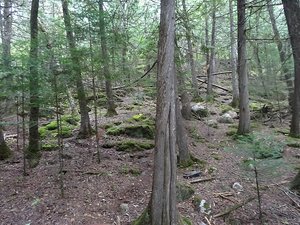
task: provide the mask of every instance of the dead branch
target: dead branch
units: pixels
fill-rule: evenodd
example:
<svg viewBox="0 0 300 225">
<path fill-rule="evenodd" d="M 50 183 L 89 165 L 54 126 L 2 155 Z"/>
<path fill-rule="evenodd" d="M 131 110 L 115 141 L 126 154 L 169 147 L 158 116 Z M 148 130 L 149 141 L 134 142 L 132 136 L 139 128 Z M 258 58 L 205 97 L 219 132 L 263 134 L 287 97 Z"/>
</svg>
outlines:
<svg viewBox="0 0 300 225">
<path fill-rule="evenodd" d="M 221 86 L 214 84 L 213 83 L 213 87 L 214 87 L 218 88 L 227 92 L 232 92 L 230 90 Z M 197 80 L 203 83 L 206 83 L 207 85 L 207 82 L 208 81 L 197 78 Z"/>
<path fill-rule="evenodd" d="M 197 183 L 210 181 L 215 179 L 215 177 L 209 177 L 211 178 L 206 178 L 194 180 L 190 181 L 190 185 L 191 184 Z"/>
<path fill-rule="evenodd" d="M 252 196 L 241 203 L 237 204 L 230 208 L 225 210 L 226 211 L 217 214 L 212 217 L 216 218 L 221 217 L 227 215 L 236 210 L 242 207 L 248 203 L 254 200 L 255 198 L 257 198 Z"/>
</svg>

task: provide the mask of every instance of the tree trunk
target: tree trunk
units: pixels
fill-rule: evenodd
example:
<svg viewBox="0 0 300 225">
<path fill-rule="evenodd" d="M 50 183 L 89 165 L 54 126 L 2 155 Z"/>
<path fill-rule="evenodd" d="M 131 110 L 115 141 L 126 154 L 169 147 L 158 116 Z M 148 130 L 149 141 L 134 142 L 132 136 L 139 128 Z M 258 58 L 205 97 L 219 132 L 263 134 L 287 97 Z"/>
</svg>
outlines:
<svg viewBox="0 0 300 225">
<path fill-rule="evenodd" d="M 4 69 L 8 71 L 10 69 L 11 63 L 11 48 L 12 28 L 12 14 L 11 10 L 12 8 L 12 0 L 4 0 L 3 20 L 2 21 L 3 28 L 2 37 L 2 42 L 3 50 L 2 54 L 3 58 L 3 63 Z"/>
<path fill-rule="evenodd" d="M 76 48 L 76 43 L 72 29 L 70 16 L 68 6 L 68 0 L 62 0 L 63 15 L 65 26 L 67 39 L 69 46 L 69 50 L 71 55 L 72 65 L 72 72 L 76 80 L 77 94 L 78 99 L 79 103 L 81 119 L 80 128 L 78 136 L 80 138 L 86 138 L 92 135 L 92 131 L 88 112 L 86 96 L 83 83 L 82 81 L 81 68 L 80 62 L 79 55 Z"/>
<path fill-rule="evenodd" d="M 30 37 L 31 35 L 30 46 L 29 66 L 30 72 L 29 80 L 30 100 L 30 104 L 29 127 L 29 143 L 26 155 L 30 167 L 34 167 L 38 165 L 41 154 L 40 152 L 39 135 L 38 129 L 39 109 L 39 85 L 38 62 L 38 18 L 39 0 L 32 0 L 31 10 L 30 25 Z"/>
<path fill-rule="evenodd" d="M 175 150 L 176 138 L 176 123 L 175 119 L 176 115 L 175 108 L 176 103 L 175 98 L 175 74 L 174 51 L 175 29 L 175 0 L 161 0 L 161 15 L 158 57 L 158 64 L 157 87 L 158 94 L 157 98 L 156 121 L 156 131 L 154 161 L 154 168 L 152 192 L 150 208 L 151 225 L 172 225 L 177 224 L 176 189 L 176 154 Z"/>
<path fill-rule="evenodd" d="M 105 87 L 107 98 L 107 116 L 112 116 L 117 114 L 116 110 L 115 109 L 116 107 L 114 103 L 112 87 L 111 82 L 111 76 L 109 68 L 109 57 L 107 47 L 106 39 L 105 22 L 104 17 L 103 0 L 99 0 L 99 23 L 100 31 L 101 47 L 102 55 L 103 67 L 103 71 L 105 79 Z"/>
<path fill-rule="evenodd" d="M 288 91 L 288 100 L 290 108 L 292 108 L 293 96 L 293 81 L 292 79 L 293 77 L 291 73 L 287 64 L 288 55 L 285 50 L 284 47 L 284 45 L 282 41 L 278 30 L 274 13 L 273 5 L 268 1 L 267 4 L 267 6 L 274 35 L 274 39 L 277 46 L 278 51 L 281 64 L 281 70 L 284 76 L 286 83 Z"/>
<path fill-rule="evenodd" d="M 198 96 L 199 92 L 198 83 L 196 78 L 196 74 L 194 57 L 193 53 L 192 36 L 192 31 L 189 24 L 189 15 L 187 11 L 186 4 L 185 0 L 182 0 L 183 10 L 183 25 L 185 29 L 186 37 L 188 48 L 188 54 L 187 52 L 188 58 L 188 62 L 189 62 L 192 79 L 192 84 L 193 88 L 194 96 Z"/>
<path fill-rule="evenodd" d="M 237 2 L 238 18 L 238 65 L 239 87 L 239 91 L 240 95 L 239 102 L 239 119 L 238 134 L 244 135 L 250 132 L 250 117 L 249 102 L 248 81 L 246 51 L 246 36 L 245 34 L 246 30 L 245 28 L 246 18 L 245 16 L 246 0 L 241 0 Z"/>
<path fill-rule="evenodd" d="M 237 71 L 236 73 L 237 67 L 237 57 L 236 50 L 237 52 L 236 45 L 235 34 L 234 21 L 233 10 L 232 1 L 234 0 L 229 0 L 230 20 L 230 29 L 231 47 L 230 60 L 231 64 L 232 78 L 231 77 L 232 83 L 232 99 L 231 106 L 234 107 L 238 107 L 239 101 L 239 95 L 238 84 Z"/>
<path fill-rule="evenodd" d="M 187 120 L 190 120 L 192 116 L 191 109 L 191 103 L 190 101 L 191 99 L 189 94 L 185 88 L 185 85 L 184 78 L 180 73 L 178 76 L 177 74 L 178 85 L 179 89 L 178 92 L 180 96 L 181 100 L 181 106 L 182 104 L 181 113 L 182 117 Z"/>
<path fill-rule="evenodd" d="M 12 24 L 12 18 L 11 11 L 12 5 L 11 0 L 5 0 L 4 3 L 3 17 L 2 14 L 2 8 L 0 11 L 0 24 L 1 28 L 2 50 L 2 58 L 3 68 L 5 72 L 10 73 L 11 71 L 11 46 Z M 0 126 L 0 160 L 6 159 L 12 155 L 12 152 L 5 142 L 3 133 L 1 125 Z M 3 84 L 2 85 L 8 86 L 12 80 L 12 75 L 8 76 L 8 80 Z M 2 111 L 0 111 L 0 123 L 2 120 Z M 6 105 L 9 103 L 8 99 L 3 100 L 6 101 Z M 8 107 L 3 107 L 6 108 Z"/>
<path fill-rule="evenodd" d="M 9 158 L 12 154 L 11 150 L 10 149 L 7 145 L 5 141 L 3 131 L 1 125 L 0 128 L 0 160 L 3 160 Z"/>
<path fill-rule="evenodd" d="M 291 44 L 292 48 L 294 63 L 294 70 L 295 76 L 294 85 L 293 102 L 292 113 L 292 117 L 290 131 L 290 135 L 296 137 L 300 137 L 299 116 L 300 118 L 300 44 L 299 46 L 300 40 L 300 4 L 298 0 L 282 0 L 285 15 L 287 23 Z"/>
<path fill-rule="evenodd" d="M 300 171 L 299 171 L 294 179 L 291 184 L 291 189 L 296 190 L 299 194 L 300 192 Z"/>
</svg>

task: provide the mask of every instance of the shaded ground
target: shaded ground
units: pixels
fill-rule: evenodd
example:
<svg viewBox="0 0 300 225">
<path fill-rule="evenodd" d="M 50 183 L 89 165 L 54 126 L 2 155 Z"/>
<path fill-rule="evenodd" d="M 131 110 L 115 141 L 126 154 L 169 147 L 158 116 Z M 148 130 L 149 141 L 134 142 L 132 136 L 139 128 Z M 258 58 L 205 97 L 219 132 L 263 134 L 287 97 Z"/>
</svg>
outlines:
<svg viewBox="0 0 300 225">
<path fill-rule="evenodd" d="M 59 166 L 58 151 L 44 152 L 39 166 L 29 171 L 29 176 L 23 177 L 22 173 L 23 165 L 22 152 L 16 150 L 16 139 L 8 139 L 9 145 L 14 149 L 14 158 L 0 163 L 0 224 L 6 225 L 10 224 L 17 225 L 59 224 L 57 225 L 76 224 L 102 225 L 107 224 L 130 224 L 142 211 L 148 203 L 151 190 L 153 159 L 153 150 L 133 153 L 124 153 L 109 149 L 101 148 L 101 163 L 97 165 L 94 137 L 87 140 L 77 140 L 73 137 L 64 140 L 64 180 L 65 198 L 60 198 L 60 188 L 58 176 Z M 217 129 L 206 126 L 207 119 L 201 120 L 194 120 L 188 122 L 190 149 L 194 156 L 206 162 L 205 167 L 201 169 L 201 178 L 215 177 L 210 181 L 191 184 L 195 191 L 194 198 L 178 204 L 180 212 L 196 224 L 259 224 L 257 199 L 252 201 L 225 217 L 215 218 L 213 216 L 231 206 L 236 205 L 252 196 L 256 196 L 255 179 L 254 173 L 241 167 L 241 163 L 247 156 L 234 150 L 235 142 L 225 134 L 229 129 L 227 124 L 219 124 Z M 287 189 L 290 181 L 297 172 L 292 168 L 299 163 L 299 148 L 284 147 L 284 157 L 277 166 L 270 167 L 268 171 L 262 170 L 258 172 L 261 189 L 263 218 L 266 224 L 288 224 L 293 225 L 300 224 L 300 208 L 294 202 L 300 202 L 298 197 L 289 193 Z M 130 98 L 125 98 L 119 110 L 119 115 L 112 119 L 102 118 L 100 124 L 121 120 L 140 112 L 155 113 L 154 104 L 149 101 L 146 105 L 139 106 L 129 111 L 124 109 L 132 103 Z M 211 205 L 211 215 L 200 212 L 195 204 L 195 196 L 205 200 Z M 185 172 L 201 168 L 196 166 L 186 169 L 178 169 L 178 180 L 187 184 L 191 181 L 183 178 Z M 266 135 L 271 135 L 270 127 L 260 126 L 255 129 Z M 243 187 L 243 191 L 237 192 L 231 186 L 238 181 Z M 12 126 L 7 129 L 7 134 L 16 134 L 15 128 Z M 286 140 L 285 135 L 277 135 L 282 142 Z M 218 111 L 216 115 L 211 115 L 210 119 L 218 116 Z M 14 117 L 7 120 L 13 121 Z M 108 135 L 107 140 L 111 139 Z"/>
</svg>

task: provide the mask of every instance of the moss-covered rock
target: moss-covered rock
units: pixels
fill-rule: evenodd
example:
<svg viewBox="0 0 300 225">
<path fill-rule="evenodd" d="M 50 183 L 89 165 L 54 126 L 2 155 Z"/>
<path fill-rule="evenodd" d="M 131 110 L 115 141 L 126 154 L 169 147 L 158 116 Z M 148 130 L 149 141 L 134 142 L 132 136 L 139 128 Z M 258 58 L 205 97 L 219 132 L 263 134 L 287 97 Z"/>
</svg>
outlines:
<svg viewBox="0 0 300 225">
<path fill-rule="evenodd" d="M 42 150 L 45 151 L 52 151 L 57 150 L 59 146 L 58 147 L 57 143 L 44 143 L 46 144 L 42 144 Z"/>
<path fill-rule="evenodd" d="M 176 185 L 176 194 L 177 200 L 178 202 L 182 202 L 191 198 L 195 192 L 193 188 L 190 186 L 185 184 L 179 183 L 177 184 Z"/>
<path fill-rule="evenodd" d="M 148 117 L 143 114 L 138 114 L 133 116 L 133 117 L 122 123 L 117 125 L 118 124 L 111 125 L 107 128 L 106 129 L 106 133 L 109 135 L 119 136 L 120 135 L 126 135 L 130 137 L 137 138 L 141 138 L 154 139 L 155 124 L 154 120 L 150 117 Z"/>
<path fill-rule="evenodd" d="M 150 215 L 149 208 L 147 207 L 139 217 L 134 221 L 133 221 L 132 225 L 149 225 L 151 224 Z"/>
<path fill-rule="evenodd" d="M 132 152 L 141 151 L 154 148 L 154 143 L 149 141 L 145 141 L 129 140 L 123 140 L 125 141 L 121 141 L 117 143 L 116 144 L 116 149 L 117 151 Z"/>
<path fill-rule="evenodd" d="M 139 176 L 141 174 L 141 170 L 140 169 L 133 166 L 127 165 L 127 164 L 123 166 L 122 166 L 120 170 L 121 173 L 124 174 L 130 174 L 134 176 Z"/>
</svg>

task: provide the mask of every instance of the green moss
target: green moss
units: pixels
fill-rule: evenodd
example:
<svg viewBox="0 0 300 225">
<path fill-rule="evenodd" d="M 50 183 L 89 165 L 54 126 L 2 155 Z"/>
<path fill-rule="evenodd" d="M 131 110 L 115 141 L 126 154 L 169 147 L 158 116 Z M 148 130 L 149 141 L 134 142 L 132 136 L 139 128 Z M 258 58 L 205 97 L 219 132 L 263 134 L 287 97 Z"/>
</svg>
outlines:
<svg viewBox="0 0 300 225">
<path fill-rule="evenodd" d="M 116 136 L 124 134 L 124 128 L 120 126 L 112 126 L 107 129 L 106 130 L 106 134 Z"/>
<path fill-rule="evenodd" d="M 253 101 L 253 103 L 252 101 L 249 105 L 250 110 L 253 111 L 257 111 L 261 109 L 264 105 L 264 103 L 258 102 Z"/>
<path fill-rule="evenodd" d="M 188 218 L 186 217 L 182 217 L 181 220 L 180 224 L 183 225 L 193 225 L 192 221 Z"/>
<path fill-rule="evenodd" d="M 200 143 L 204 143 L 205 141 L 205 140 L 198 132 L 196 128 L 197 127 L 192 127 L 188 129 L 190 137 L 192 137 L 196 142 Z"/>
<path fill-rule="evenodd" d="M 148 206 L 139 217 L 134 221 L 133 221 L 132 225 L 150 225 L 151 223 L 150 215 Z"/>
<path fill-rule="evenodd" d="M 154 148 L 154 143 L 152 142 L 146 141 L 128 140 L 123 140 L 125 141 L 118 142 L 116 145 L 116 150 L 119 151 L 131 152 L 142 151 L 147 149 L 151 149 Z"/>
<path fill-rule="evenodd" d="M 69 115 L 63 115 L 61 118 L 61 120 L 69 124 L 76 126 L 80 120 L 80 117 L 79 116 Z"/>
<path fill-rule="evenodd" d="M 223 103 L 220 107 L 221 111 L 221 114 L 223 114 L 229 111 L 234 111 L 234 109 L 229 105 L 224 105 Z"/>
<path fill-rule="evenodd" d="M 180 183 L 177 183 L 176 186 L 176 194 L 177 200 L 178 202 L 182 202 L 191 198 L 195 192 L 195 191 L 191 186 Z"/>
<path fill-rule="evenodd" d="M 127 165 L 122 166 L 120 170 L 121 173 L 124 174 L 130 174 L 134 176 L 139 176 L 141 173 L 140 169 L 136 168 L 137 167 L 130 166 L 126 164 Z"/>
<path fill-rule="evenodd" d="M 46 138 L 46 137 L 48 134 L 49 133 L 45 126 L 41 127 L 38 129 L 40 137 L 41 138 Z"/>
<path fill-rule="evenodd" d="M 44 143 L 46 144 L 42 144 L 42 150 L 45 151 L 52 151 L 57 150 L 59 146 L 57 144 L 53 143 Z"/>
<path fill-rule="evenodd" d="M 215 152 L 211 153 L 211 156 L 216 160 L 221 160 L 222 157 L 218 154 L 218 153 Z"/>
<path fill-rule="evenodd" d="M 237 134 L 237 129 L 233 128 L 235 129 L 230 129 L 226 132 L 226 136 L 233 136 Z"/>
<path fill-rule="evenodd" d="M 47 129 L 48 130 L 53 130 L 57 129 L 57 121 L 55 120 L 53 121 L 52 121 L 44 127 Z"/>
</svg>

